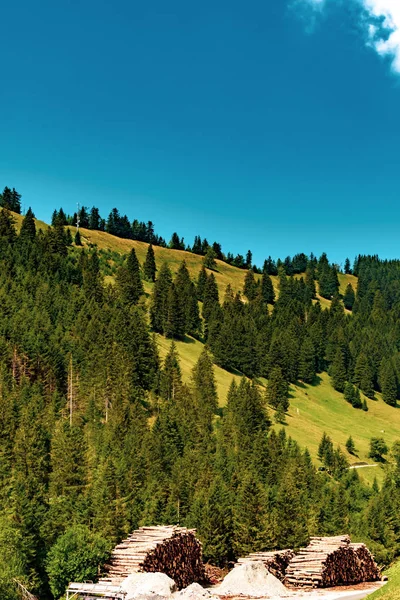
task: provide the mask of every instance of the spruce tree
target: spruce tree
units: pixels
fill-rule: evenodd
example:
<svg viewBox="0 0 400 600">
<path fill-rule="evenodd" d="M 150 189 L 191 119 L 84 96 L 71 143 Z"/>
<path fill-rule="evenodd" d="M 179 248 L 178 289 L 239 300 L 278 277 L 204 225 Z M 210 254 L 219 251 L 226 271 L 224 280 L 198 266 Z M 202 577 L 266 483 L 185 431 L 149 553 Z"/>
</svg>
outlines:
<svg viewBox="0 0 400 600">
<path fill-rule="evenodd" d="M 332 385 L 336 391 L 343 392 L 344 390 L 346 379 L 346 370 L 343 355 L 341 348 L 338 348 L 336 352 L 334 360 L 330 367 L 330 373 Z"/>
<path fill-rule="evenodd" d="M 355 389 L 353 385 L 349 382 L 346 382 L 344 388 L 344 398 L 348 403 L 352 405 L 354 400 L 355 393 Z"/>
<path fill-rule="evenodd" d="M 36 236 L 36 231 L 35 220 L 33 212 L 30 207 L 29 207 L 24 217 L 21 225 L 20 234 L 20 239 L 26 241 L 33 241 Z"/>
<path fill-rule="evenodd" d="M 152 244 L 150 244 L 147 251 L 145 261 L 143 267 L 144 276 L 146 280 L 154 282 L 156 278 L 156 270 L 157 272 L 156 266 L 154 250 Z"/>
<path fill-rule="evenodd" d="M 120 289 L 121 297 L 124 303 L 131 305 L 137 304 L 139 300 L 140 296 L 144 294 L 144 289 L 140 274 L 140 267 L 134 247 L 132 249 L 124 265 L 120 269 L 117 275 L 117 282 Z"/>
<path fill-rule="evenodd" d="M 167 263 L 163 263 L 159 271 L 154 287 L 150 305 L 150 322 L 153 329 L 159 333 L 163 333 L 167 317 L 168 309 L 168 293 L 172 280 L 172 275 Z"/>
<path fill-rule="evenodd" d="M 164 325 L 164 336 L 171 338 L 183 338 L 185 333 L 185 319 L 184 308 L 181 304 L 175 284 L 173 282 L 169 287 L 167 299 L 167 308 L 166 319 Z"/>
<path fill-rule="evenodd" d="M 212 423 L 211 419 L 213 414 L 216 413 L 218 406 L 218 397 L 212 360 L 208 351 L 205 347 L 192 371 L 192 384 L 194 391 L 195 400 L 202 427 L 211 432 Z"/>
<path fill-rule="evenodd" d="M 289 409 L 289 386 L 283 375 L 282 371 L 280 367 L 273 367 L 270 372 L 267 387 L 266 395 L 268 403 L 275 409 L 280 408 L 285 412 Z"/>
<path fill-rule="evenodd" d="M 305 284 L 309 294 L 311 300 L 316 298 L 316 296 L 315 275 L 314 269 L 313 269 L 311 265 L 307 265 L 306 271 L 305 274 Z"/>
<path fill-rule="evenodd" d="M 182 378 L 179 357 L 175 342 L 172 342 L 169 350 L 164 361 L 164 366 L 161 373 L 160 392 L 162 397 L 166 400 L 171 402 L 175 400 L 182 387 Z"/>
<path fill-rule="evenodd" d="M 213 272 L 208 276 L 204 291 L 203 304 L 202 315 L 206 322 L 210 319 L 212 313 L 215 306 L 219 304 L 219 296 L 217 284 Z"/>
<path fill-rule="evenodd" d="M 346 288 L 345 293 L 343 297 L 343 301 L 344 305 L 347 310 L 352 310 L 354 305 L 355 299 L 355 294 L 352 285 L 349 283 Z"/>
<path fill-rule="evenodd" d="M 216 270 L 217 266 L 216 259 L 216 254 L 212 246 L 209 246 L 204 257 L 203 262 L 204 267 L 209 269 L 212 270 Z"/>
<path fill-rule="evenodd" d="M 354 370 L 353 380 L 356 384 L 364 393 L 368 398 L 374 398 L 373 376 L 372 368 L 368 359 L 366 355 L 362 351 L 357 357 L 357 358 Z"/>
<path fill-rule="evenodd" d="M 356 450 L 354 442 L 352 436 L 349 436 L 349 437 L 346 442 L 346 448 L 349 453 L 353 455 L 357 454 L 356 453 Z"/>
<path fill-rule="evenodd" d="M 264 271 L 262 275 L 261 284 L 261 296 L 264 302 L 268 304 L 274 304 L 275 300 L 275 294 L 271 278 L 268 273 Z"/>
<path fill-rule="evenodd" d="M 204 299 L 204 293 L 206 284 L 208 277 L 205 267 L 203 265 L 199 273 L 196 289 L 197 289 L 197 294 L 198 300 L 203 301 Z"/>
<path fill-rule="evenodd" d="M 14 224 L 14 220 L 9 210 L 5 206 L 0 212 L 0 244 L 5 245 L 13 244 L 16 239 L 16 232 Z"/>
<path fill-rule="evenodd" d="M 325 466 L 329 468 L 333 466 L 334 460 L 334 454 L 333 443 L 330 437 L 324 432 L 319 445 L 318 452 L 318 456 L 321 461 Z"/>
<path fill-rule="evenodd" d="M 252 270 L 248 270 L 245 277 L 244 284 L 243 293 L 249 301 L 251 301 L 255 299 L 257 294 L 257 285 L 255 280 L 254 273 Z"/>
<path fill-rule="evenodd" d="M 74 242 L 76 246 L 82 246 L 81 238 L 80 233 L 78 228 L 77 230 L 74 237 Z"/>
<path fill-rule="evenodd" d="M 312 341 L 309 337 L 306 337 L 303 342 L 300 348 L 299 363 L 298 375 L 299 379 L 306 383 L 312 383 L 316 374 L 316 370 L 315 351 Z"/>
<path fill-rule="evenodd" d="M 363 404 L 361 400 L 359 388 L 355 388 L 352 400 L 352 406 L 355 408 L 359 409 L 363 408 Z"/>
<path fill-rule="evenodd" d="M 344 266 L 344 270 L 345 274 L 351 274 L 351 269 L 350 262 L 349 258 L 346 258 Z"/>
<path fill-rule="evenodd" d="M 382 361 L 379 374 L 379 379 L 380 385 L 382 392 L 382 397 L 385 403 L 391 406 L 396 406 L 397 402 L 397 396 L 398 386 L 395 372 L 390 359 L 387 359 Z"/>
</svg>

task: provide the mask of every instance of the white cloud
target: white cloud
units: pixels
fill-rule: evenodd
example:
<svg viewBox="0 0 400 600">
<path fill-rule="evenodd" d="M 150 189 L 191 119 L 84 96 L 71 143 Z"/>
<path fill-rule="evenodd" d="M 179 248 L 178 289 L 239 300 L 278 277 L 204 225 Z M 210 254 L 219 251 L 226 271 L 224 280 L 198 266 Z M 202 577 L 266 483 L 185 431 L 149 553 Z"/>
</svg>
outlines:
<svg viewBox="0 0 400 600">
<path fill-rule="evenodd" d="M 361 0 L 367 12 L 371 19 L 378 19 L 382 20 L 382 27 L 386 30 L 386 34 L 383 38 L 382 29 L 377 27 L 375 23 L 370 22 L 368 30 L 369 42 L 378 53 L 383 56 L 390 56 L 392 59 L 392 66 L 394 71 L 400 74 L 400 0 Z"/>
<path fill-rule="evenodd" d="M 364 15 L 362 23 L 367 39 L 367 44 L 373 48 L 380 56 L 387 56 L 391 58 L 393 71 L 400 74 L 400 0 L 346 0 L 358 3 L 364 10 Z M 342 0 L 303 0 L 303 4 L 305 3 L 317 9 L 322 9 L 326 3 L 338 3 Z"/>
</svg>

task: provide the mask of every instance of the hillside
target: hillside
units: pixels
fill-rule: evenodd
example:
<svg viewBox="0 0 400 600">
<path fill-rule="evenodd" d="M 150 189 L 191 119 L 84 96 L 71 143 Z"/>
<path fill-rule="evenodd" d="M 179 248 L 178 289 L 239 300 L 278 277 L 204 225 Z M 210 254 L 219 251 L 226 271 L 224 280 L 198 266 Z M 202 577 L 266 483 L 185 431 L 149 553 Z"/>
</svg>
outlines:
<svg viewBox="0 0 400 600">
<path fill-rule="evenodd" d="M 308 448 L 314 460 L 320 465 L 317 455 L 318 446 L 324 431 L 342 448 L 351 464 L 362 462 L 374 464 L 368 456 L 370 437 L 383 437 L 390 446 L 399 439 L 400 423 L 400 411 L 384 403 L 378 393 L 376 400 L 368 400 L 368 412 L 357 410 L 352 407 L 344 400 L 343 395 L 332 388 L 329 376 L 325 372 L 317 378 L 318 384 L 312 385 L 299 383 L 290 387 L 290 405 L 285 431 L 302 446 Z M 189 337 L 185 342 L 175 341 L 181 360 L 181 368 L 185 382 L 189 382 L 191 372 L 201 353 L 203 346 L 198 340 Z M 215 373 L 218 390 L 220 407 L 225 406 L 227 393 L 232 379 L 240 381 L 240 375 L 234 374 L 215 366 Z M 384 466 L 363 467 L 357 471 L 365 481 L 371 484 L 376 476 L 378 481 L 382 481 L 384 474 Z M 172 342 L 158 335 L 157 340 L 161 357 L 165 357 Z M 352 456 L 347 453 L 345 444 L 350 434 L 353 438 L 357 449 L 357 456 Z M 275 429 L 280 429 L 282 425 L 274 425 Z"/>
<path fill-rule="evenodd" d="M 400 411 L 385 404 L 378 393 L 375 401 L 368 401 L 368 413 L 354 409 L 344 401 L 343 395 L 332 388 L 329 376 L 324 372 L 318 379 L 316 385 L 299 384 L 290 386 L 290 407 L 285 428 L 287 433 L 301 445 L 308 448 L 314 460 L 318 462 L 317 449 L 324 430 L 346 454 L 351 464 L 361 462 L 373 463 L 368 457 L 369 441 L 371 437 L 383 437 L 390 446 L 397 439 L 400 428 Z M 121 258 L 134 248 L 140 262 L 144 262 L 148 246 L 146 243 L 118 238 L 105 232 L 80 229 L 84 246 L 96 245 L 98 249 L 121 255 Z M 202 257 L 188 252 L 154 247 L 157 268 L 166 261 L 175 274 L 184 259 L 194 282 L 202 266 Z M 180 356 L 182 373 L 185 381 L 189 381 L 191 372 L 199 357 L 203 348 L 203 343 L 187 335 L 184 341 L 175 341 Z M 242 291 L 246 271 L 237 268 L 218 260 L 215 275 L 221 299 L 228 284 L 236 291 Z M 220 406 L 225 406 L 227 393 L 232 380 L 240 381 L 241 374 L 229 372 L 219 367 L 214 366 Z M 359 469 L 359 474 L 371 484 L 375 476 L 379 480 L 383 479 L 384 471 L 382 466 Z M 357 277 L 339 273 L 340 293 L 344 293 L 347 284 L 351 283 L 355 290 L 357 286 Z M 157 334 L 157 341 L 160 355 L 163 359 L 169 350 L 171 341 Z M 345 449 L 345 443 L 349 435 L 353 436 L 357 450 L 357 456 L 350 456 Z M 318 296 L 323 307 L 330 307 L 330 301 Z M 146 293 L 151 293 L 154 284 L 145 282 Z M 275 291 L 278 295 L 278 277 L 272 277 Z M 14 215 L 18 226 L 22 220 L 21 215 Z M 48 227 L 45 223 L 37 221 L 37 227 L 42 228 Z M 71 233 L 75 234 L 75 228 L 71 227 Z M 108 276 L 107 280 L 112 281 L 114 277 Z"/>
<path fill-rule="evenodd" d="M 0 575 L 0 596 L 16 600 L 19 595 L 10 581 L 21 580 L 42 600 L 58 599 L 75 575 L 58 566 L 67 557 L 80 566 L 82 548 L 93 547 L 93 562 L 83 578 L 92 580 L 98 571 L 98 557 L 138 526 L 177 522 L 197 529 L 206 560 L 221 567 L 250 551 L 305 546 L 310 536 L 349 532 L 357 540 L 367 542 L 381 564 L 388 564 L 399 554 L 395 536 L 400 509 L 397 488 L 400 453 L 394 444 L 399 426 L 398 408 L 400 372 L 398 315 L 400 261 L 386 262 L 374 257 L 360 257 L 355 267 L 358 274 L 357 309 L 350 318 L 335 299 L 327 311 L 314 301 L 315 282 L 332 295 L 351 278 L 338 275 L 326 256 L 288 258 L 287 268 L 307 268 L 307 277 L 279 275 L 279 295 L 272 309 L 272 281 L 264 274 L 261 288 L 248 275 L 246 302 L 228 293 L 221 305 L 218 299 L 228 284 L 240 290 L 246 272 L 218 263 L 217 281 L 205 272 L 196 287 L 193 283 L 202 265 L 202 257 L 156 248 L 157 278 L 143 290 L 140 263 L 129 248 L 135 247 L 142 262 L 146 245 L 83 231 L 85 245 L 98 251 L 83 253 L 72 246 L 61 222 L 50 228 L 43 223 L 35 223 L 43 231 L 37 235 L 29 212 L 17 237 L 10 214 L 0 211 L 0 370 L 2 374 L 0 395 L 1 517 L 0 556 L 8 556 L 11 539 L 11 560 L 0 564 L 2 573 L 7 571 L 5 596 Z M 365 462 L 370 437 L 384 437 L 391 454 L 381 445 L 380 452 L 389 456 L 385 486 L 367 488 L 362 481 L 383 480 L 384 470 L 373 465 L 359 470 L 363 478 L 354 477 L 347 460 Z M 322 452 L 323 469 L 318 469 L 317 449 L 324 430 L 328 435 Z M 347 399 L 360 408 L 368 395 L 368 413 L 351 407 L 337 390 L 346 390 Z M 344 444 L 351 433 L 357 457 L 348 455 Z M 154 277 L 154 264 L 148 261 L 148 278 Z M 161 266 L 164 257 L 177 277 Z M 265 411 L 265 386 L 271 408 Z M 176 355 L 171 350 L 171 339 L 176 338 Z M 190 272 L 180 260 L 185 256 Z"/>
</svg>

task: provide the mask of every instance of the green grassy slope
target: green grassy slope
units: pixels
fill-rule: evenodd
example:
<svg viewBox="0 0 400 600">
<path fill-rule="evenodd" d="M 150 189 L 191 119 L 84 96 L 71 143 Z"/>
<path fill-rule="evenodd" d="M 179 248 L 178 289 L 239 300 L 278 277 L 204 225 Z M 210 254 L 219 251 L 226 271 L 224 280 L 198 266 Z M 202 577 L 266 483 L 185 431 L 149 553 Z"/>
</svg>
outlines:
<svg viewBox="0 0 400 600">
<path fill-rule="evenodd" d="M 356 410 L 345 401 L 342 394 L 333 389 L 328 375 L 324 373 L 319 376 L 317 385 L 300 384 L 291 386 L 290 408 L 286 420 L 285 431 L 302 446 L 308 448 L 313 458 L 317 461 L 317 453 L 319 442 L 324 431 L 339 445 L 348 457 L 350 464 L 361 462 L 374 463 L 368 458 L 369 442 L 371 437 L 384 437 L 389 446 L 400 437 L 400 410 L 391 407 L 384 403 L 378 393 L 376 401 L 367 400 L 369 411 Z M 189 382 L 191 371 L 204 347 L 199 341 L 188 338 L 188 342 L 176 342 L 178 352 L 181 358 L 181 368 L 184 381 Z M 216 366 L 215 371 L 220 407 L 225 405 L 227 392 L 233 377 L 238 381 L 239 377 Z M 357 470 L 365 481 L 372 483 L 375 477 L 381 482 L 384 475 L 384 466 L 363 468 Z M 170 346 L 171 341 L 157 335 L 160 356 L 164 358 Z M 357 448 L 357 456 L 348 455 L 344 444 L 351 434 Z M 283 425 L 275 425 L 275 429 L 280 429 Z"/>
<path fill-rule="evenodd" d="M 389 569 L 384 574 L 388 576 L 388 583 L 380 589 L 370 596 L 367 596 L 369 600 L 400 600 L 400 562 L 398 562 Z"/>
<path fill-rule="evenodd" d="M 354 409 L 344 401 L 343 395 L 332 389 L 328 374 L 321 374 L 317 385 L 291 385 L 291 404 L 285 427 L 288 434 L 302 445 L 308 447 L 313 457 L 317 460 L 317 450 L 319 442 L 324 431 L 345 450 L 346 439 L 351 434 L 355 442 L 358 457 L 347 456 L 351 463 L 360 461 L 373 462 L 367 457 L 370 437 L 382 436 L 390 446 L 400 435 L 400 410 L 385 405 L 378 394 L 376 401 L 367 400 L 369 408 L 367 413 Z M 141 242 L 121 239 L 106 233 L 81 229 L 81 234 L 84 245 L 96 244 L 100 250 L 108 250 L 124 255 L 134 247 L 140 262 L 144 262 L 148 244 Z M 202 266 L 202 257 L 186 252 L 154 247 L 158 269 L 163 261 L 167 261 L 173 273 L 177 271 L 184 258 L 192 277 L 195 281 Z M 176 343 L 181 360 L 182 375 L 185 381 L 189 382 L 191 371 L 201 353 L 203 346 L 199 341 L 189 338 L 184 341 Z M 235 291 L 242 289 L 246 272 L 217 260 L 216 279 L 219 287 L 221 300 L 228 282 Z M 230 373 L 216 366 L 215 373 L 220 405 L 224 407 L 229 386 L 233 378 L 239 380 L 239 375 Z M 379 481 L 383 476 L 382 467 L 369 467 L 358 471 L 366 481 L 372 482 L 376 475 Z M 349 281 L 356 290 L 357 278 L 351 275 L 339 274 L 340 292 L 343 293 Z M 161 358 L 165 357 L 171 342 L 160 336 L 156 336 Z M 153 285 L 145 282 L 146 293 L 151 293 Z M 22 220 L 22 216 L 14 215 L 18 228 Z M 324 307 L 330 305 L 330 301 L 322 299 L 321 303 Z M 44 222 L 37 222 L 37 226 L 41 228 L 48 227 Z M 277 292 L 277 278 L 273 277 L 273 282 Z M 106 281 L 113 281 L 113 276 L 107 276 Z M 72 236 L 75 232 L 75 228 L 71 227 Z"/>
</svg>

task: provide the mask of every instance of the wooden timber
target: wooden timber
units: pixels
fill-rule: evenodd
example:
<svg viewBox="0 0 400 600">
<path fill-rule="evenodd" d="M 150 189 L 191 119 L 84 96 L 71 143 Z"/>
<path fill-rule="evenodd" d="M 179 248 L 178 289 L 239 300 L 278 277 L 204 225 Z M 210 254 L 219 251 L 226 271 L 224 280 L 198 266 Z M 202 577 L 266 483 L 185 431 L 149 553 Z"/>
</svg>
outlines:
<svg viewBox="0 0 400 600">
<path fill-rule="evenodd" d="M 238 559 L 237 564 L 242 564 L 257 561 L 262 561 L 268 570 L 270 572 L 276 577 L 282 581 L 285 579 L 286 570 L 290 562 L 295 555 L 294 551 L 289 549 L 277 551 L 251 553 L 245 557 Z"/>
<path fill-rule="evenodd" d="M 291 587 L 301 587 L 305 588 L 328 587 L 357 584 L 363 582 L 376 581 L 380 579 L 380 572 L 372 555 L 364 544 L 352 544 L 348 535 L 331 537 L 314 537 L 310 539 L 310 544 L 291 559 L 286 571 L 285 584 Z"/>
<path fill-rule="evenodd" d="M 196 538 L 196 530 L 173 526 L 159 526 L 157 527 L 142 527 L 135 531 L 126 539 L 116 546 L 111 555 L 109 562 L 105 567 L 105 574 L 101 581 L 105 583 L 119 584 L 125 577 L 136 572 L 163 572 L 173 579 L 180 590 L 194 582 L 205 581 L 205 571 L 202 559 L 202 545 Z"/>
</svg>

